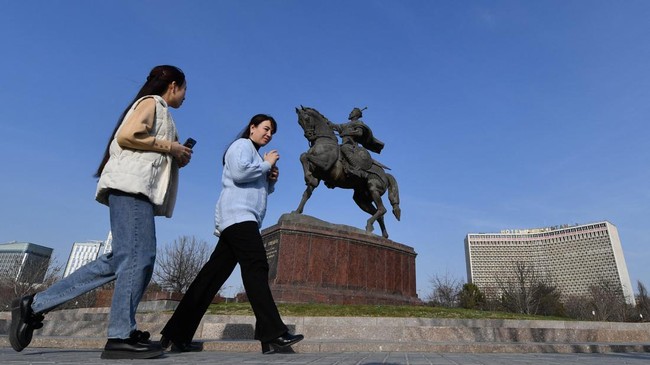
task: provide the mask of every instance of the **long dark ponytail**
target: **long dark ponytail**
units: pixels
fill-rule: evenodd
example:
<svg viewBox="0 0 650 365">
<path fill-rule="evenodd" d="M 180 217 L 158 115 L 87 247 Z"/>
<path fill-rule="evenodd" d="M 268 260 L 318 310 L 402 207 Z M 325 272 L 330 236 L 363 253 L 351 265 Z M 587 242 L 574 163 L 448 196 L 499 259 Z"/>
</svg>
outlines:
<svg viewBox="0 0 650 365">
<path fill-rule="evenodd" d="M 162 96 L 167 90 L 169 85 L 173 82 L 180 86 L 185 85 L 185 76 L 182 70 L 177 67 L 169 65 L 161 65 L 153 68 L 149 74 L 145 83 L 134 98 L 125 109 L 118 120 L 106 147 L 103 158 L 97 170 L 93 176 L 97 178 L 100 177 L 103 170 L 110 157 L 110 145 L 124 118 L 135 102 L 143 96 L 152 95 Z"/>
</svg>

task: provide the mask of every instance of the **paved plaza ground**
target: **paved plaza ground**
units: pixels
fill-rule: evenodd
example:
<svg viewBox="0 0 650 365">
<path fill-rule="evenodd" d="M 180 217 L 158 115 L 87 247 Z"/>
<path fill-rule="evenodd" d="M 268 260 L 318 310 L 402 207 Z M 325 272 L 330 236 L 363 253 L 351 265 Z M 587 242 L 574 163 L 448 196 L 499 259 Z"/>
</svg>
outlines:
<svg viewBox="0 0 650 365">
<path fill-rule="evenodd" d="M 142 360 L 100 360 L 101 350 L 89 350 L 29 348 L 19 353 L 3 346 L 0 350 L 0 364 L 7 365 L 47 364 L 64 365 L 131 364 L 177 365 L 188 364 L 259 365 L 263 364 L 286 365 L 423 365 L 503 365 L 511 364 L 520 365 L 614 365 L 618 364 L 643 365 L 650 364 L 650 353 L 569 354 L 466 354 L 384 352 L 372 353 L 307 353 L 263 355 L 256 353 L 209 352 L 193 353 L 168 353 L 158 359 Z"/>
</svg>

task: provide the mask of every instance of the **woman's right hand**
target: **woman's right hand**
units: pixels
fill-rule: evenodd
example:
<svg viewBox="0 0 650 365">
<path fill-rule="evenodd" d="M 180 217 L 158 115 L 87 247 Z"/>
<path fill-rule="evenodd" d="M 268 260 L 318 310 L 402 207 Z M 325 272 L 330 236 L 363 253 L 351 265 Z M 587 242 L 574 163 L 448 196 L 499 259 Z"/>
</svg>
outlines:
<svg viewBox="0 0 650 365">
<path fill-rule="evenodd" d="M 264 161 L 270 162 L 271 166 L 274 166 L 279 159 L 280 157 L 278 152 L 276 151 L 278 150 L 272 150 L 270 151 L 265 153 L 264 156 Z"/>
<path fill-rule="evenodd" d="M 179 167 L 183 167 L 187 165 L 190 161 L 193 151 L 189 148 L 183 145 L 176 141 L 172 143 L 170 152 L 173 157 L 178 163 Z"/>
</svg>

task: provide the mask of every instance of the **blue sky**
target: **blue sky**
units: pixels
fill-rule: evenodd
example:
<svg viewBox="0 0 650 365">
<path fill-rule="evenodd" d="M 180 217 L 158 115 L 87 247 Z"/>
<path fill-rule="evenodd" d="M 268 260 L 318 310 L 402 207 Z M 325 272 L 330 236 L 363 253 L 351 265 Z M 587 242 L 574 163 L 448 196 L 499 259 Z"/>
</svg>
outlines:
<svg viewBox="0 0 650 365">
<path fill-rule="evenodd" d="M 192 136 L 198 141 L 191 164 L 182 170 L 178 204 L 173 219 L 157 219 L 159 246 L 191 234 L 213 245 L 213 209 L 220 190 L 220 159 L 225 147 L 254 113 L 269 113 L 278 120 L 279 130 L 269 147 L 280 150 L 281 175 L 264 223 L 266 228 L 297 207 L 305 185 L 298 155 L 308 149 L 293 108 L 303 105 L 316 108 L 334 122 L 344 122 L 353 107 L 368 107 L 363 118 L 387 147 L 375 158 L 390 167 L 400 186 L 402 221 L 386 216 L 390 238 L 416 249 L 418 292 L 424 298 L 430 291 L 431 276 L 447 274 L 465 282 L 466 274 L 463 240 L 466 234 L 609 220 L 618 228 L 631 279 L 650 285 L 650 209 L 648 123 L 650 112 L 650 3 L 646 1 L 298 1 L 16 1 L 0 0 L 0 81 L 0 132 L 5 139 L 0 148 L 3 164 L 0 182 L 0 242 L 25 241 L 52 247 L 58 259 L 65 263 L 73 242 L 105 239 L 109 229 L 108 209 L 94 201 L 96 182 L 93 176 L 117 117 L 139 89 L 153 65 L 172 64 L 184 69 L 188 80 L 187 99 L 181 109 L 172 110 L 182 139 Z M 327 221 L 363 228 L 367 217 L 353 202 L 349 190 L 330 190 L 321 185 L 307 204 L 305 213 Z M 240 284 L 238 272 L 226 285 L 237 290 Z"/>
</svg>

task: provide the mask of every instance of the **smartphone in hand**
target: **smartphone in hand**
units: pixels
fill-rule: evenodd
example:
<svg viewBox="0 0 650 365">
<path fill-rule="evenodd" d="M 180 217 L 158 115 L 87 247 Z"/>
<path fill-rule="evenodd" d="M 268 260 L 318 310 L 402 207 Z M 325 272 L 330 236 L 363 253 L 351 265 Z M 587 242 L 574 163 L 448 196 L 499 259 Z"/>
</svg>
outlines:
<svg viewBox="0 0 650 365">
<path fill-rule="evenodd" d="M 183 145 L 191 149 L 193 148 L 196 143 L 196 142 L 197 141 L 192 138 L 188 138 Z"/>
</svg>

